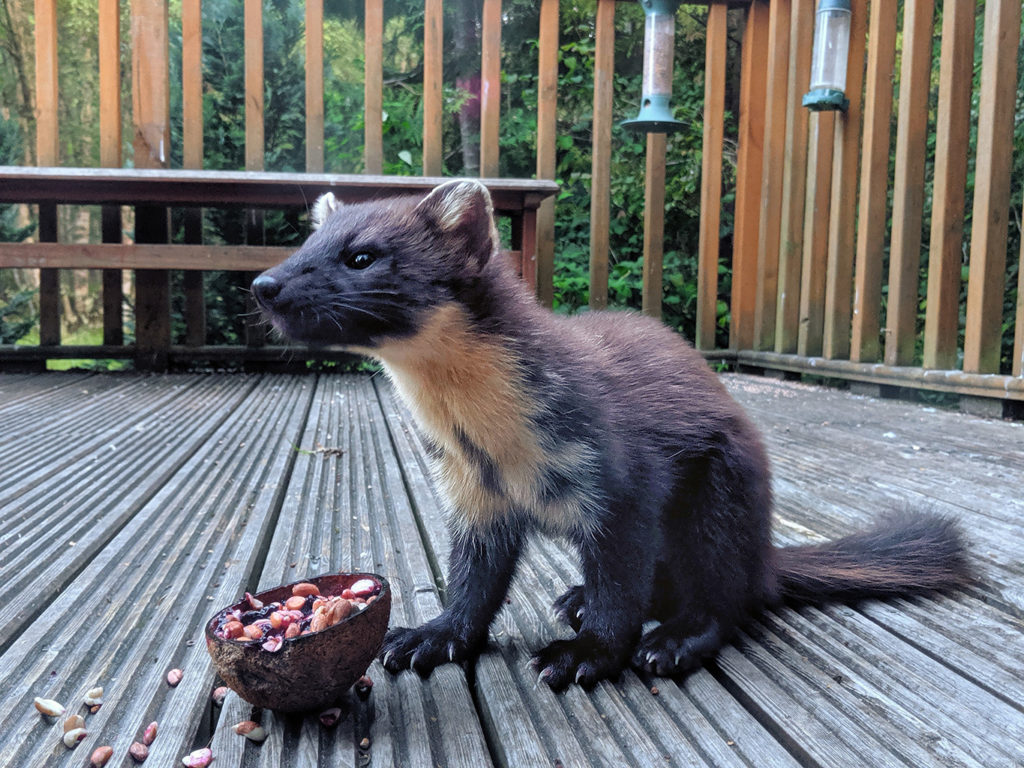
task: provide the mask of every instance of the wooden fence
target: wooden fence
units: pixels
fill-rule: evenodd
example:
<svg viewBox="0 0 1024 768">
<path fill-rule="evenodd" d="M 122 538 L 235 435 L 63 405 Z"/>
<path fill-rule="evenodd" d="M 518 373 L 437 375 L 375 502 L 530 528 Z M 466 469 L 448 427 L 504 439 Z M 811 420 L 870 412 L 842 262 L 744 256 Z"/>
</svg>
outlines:
<svg viewBox="0 0 1024 768">
<path fill-rule="evenodd" d="M 808 91 L 814 0 L 755 0 L 749 11 L 744 42 L 743 92 L 734 241 L 731 344 L 741 362 L 801 372 L 811 371 L 899 386 L 945 389 L 967 394 L 1022 399 L 1024 347 L 1024 271 L 1018 271 L 1012 376 L 998 376 L 1007 291 L 1008 229 L 1021 4 L 1015 0 L 988 1 L 983 11 L 980 88 L 974 91 L 976 4 L 952 0 L 942 3 L 941 26 L 937 26 L 933 0 L 905 0 L 900 20 L 895 2 L 853 1 L 847 113 L 808 113 L 799 100 Z M 712 66 L 712 48 L 725 46 L 709 23 L 707 112 L 716 114 L 722 91 L 713 87 L 721 65 Z M 717 195 L 714 158 L 706 158 L 704 216 L 710 229 Z M 701 254 L 704 282 L 714 280 L 717 249 L 710 230 Z M 707 348 L 714 289 L 704 286 L 699 343 Z M 970 158 L 971 94 L 978 98 L 976 153 Z M 929 99 L 935 66 L 939 81 L 935 123 L 929 125 Z M 963 254 L 970 253 L 966 302 L 960 302 Z M 889 174 L 890 126 L 896 114 L 895 169 Z M 927 245 L 923 240 L 923 212 L 930 191 L 931 225 Z M 974 200 L 966 200 L 968 162 L 974 160 Z M 973 204 L 970 239 L 964 235 L 965 205 Z M 926 291 L 920 291 L 923 250 L 927 255 Z M 933 62 L 933 36 L 941 35 L 941 55 Z M 927 309 L 922 332 L 917 315 L 923 300 Z M 958 344 L 961 312 L 965 318 L 963 347 Z M 717 125 L 704 126 L 713 146 Z M 898 29 L 901 33 L 900 64 L 896 72 Z M 930 190 L 926 182 L 926 163 L 932 163 Z M 934 159 L 928 155 L 929 138 L 934 138 Z M 894 80 L 900 97 L 894 104 Z"/>
<path fill-rule="evenodd" d="M 1011 164 L 1021 7 L 1017 0 L 990 0 L 984 8 L 976 153 L 969 159 L 976 12 L 974 2 L 948 0 L 942 4 L 941 29 L 935 29 L 934 0 L 905 0 L 900 20 L 895 2 L 853 1 L 847 113 L 808 113 L 799 100 L 808 89 L 814 0 L 753 0 L 742 4 L 713 2 L 708 6 L 697 324 L 694 343 L 706 352 L 714 351 L 723 187 L 723 141 L 729 20 L 742 13 L 741 79 L 728 351 L 719 353 L 746 365 L 1024 400 L 1024 270 L 1019 270 L 1012 375 L 998 375 L 1005 300 Z M 164 0 L 132 0 L 131 21 L 135 166 L 166 169 L 169 156 L 168 14 Z M 591 200 L 591 305 L 607 304 L 616 0 L 596 0 Z M 551 180 L 555 174 L 559 0 L 540 0 L 536 177 Z M 438 176 L 442 167 L 443 14 L 441 0 L 424 0 L 423 79 L 423 173 Z M 56 0 L 36 0 L 37 151 L 40 165 L 57 164 Z M 483 0 L 480 175 L 496 176 L 499 156 L 501 0 Z M 644 311 L 660 316 L 666 137 L 648 136 L 643 285 Z M 102 165 L 121 166 L 118 0 L 99 0 Z M 200 0 L 182 0 L 184 168 L 201 169 L 203 150 Z M 306 168 L 316 174 L 324 169 L 323 0 L 306 0 Z M 365 170 L 372 174 L 382 171 L 383 3 L 365 0 Z M 245 0 L 246 170 L 263 170 L 262 0 Z M 538 210 L 536 276 L 539 299 L 550 305 L 554 268 L 554 201 L 549 199 Z M 43 269 L 41 342 L 59 344 L 56 272 Z M 113 270 L 103 281 L 109 308 L 108 343 L 119 343 L 120 278 Z M 166 277 L 155 270 L 136 274 L 138 302 L 166 291 Z M 925 295 L 919 295 L 925 197 L 932 200 Z M 56 239 L 54 206 L 40 206 L 40 240 Z M 931 77 L 936 66 L 939 77 L 937 120 L 928 124 Z M 191 306 L 200 307 L 201 275 L 189 272 L 185 280 Z M 120 239 L 116 208 L 104 213 L 104 240 Z M 166 240 L 166 231 L 150 231 L 142 209 L 139 242 Z M 961 254 L 970 250 L 967 300 L 961 301 Z M 968 160 L 974 160 L 974 200 L 965 200 Z M 895 170 L 889 173 L 890 127 L 896 114 Z M 260 243 L 259 212 L 252 213 L 249 242 Z M 973 204 L 971 238 L 964 238 L 964 210 Z M 192 218 L 185 239 L 199 242 L 199 219 Z M 933 34 L 942 38 L 940 59 L 932 61 Z M 928 306 L 922 332 L 917 325 L 920 302 Z M 963 347 L 959 347 L 960 315 L 965 316 Z M 934 132 L 934 161 L 928 154 L 929 132 Z M 926 187 L 925 164 L 932 164 L 931 187 Z"/>
</svg>

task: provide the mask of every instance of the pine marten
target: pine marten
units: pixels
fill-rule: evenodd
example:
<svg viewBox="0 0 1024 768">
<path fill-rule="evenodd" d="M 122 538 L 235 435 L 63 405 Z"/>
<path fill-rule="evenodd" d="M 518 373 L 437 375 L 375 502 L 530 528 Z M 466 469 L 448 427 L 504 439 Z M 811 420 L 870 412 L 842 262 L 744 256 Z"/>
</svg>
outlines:
<svg viewBox="0 0 1024 768">
<path fill-rule="evenodd" d="M 769 464 L 758 432 L 701 357 L 678 334 L 650 318 L 627 312 L 593 312 L 559 317 L 538 304 L 500 251 L 489 192 L 476 181 L 452 181 L 426 195 L 343 205 L 328 193 L 317 201 L 311 214 L 316 230 L 292 257 L 257 277 L 251 288 L 266 318 L 282 335 L 301 342 L 344 345 L 378 360 L 427 436 L 437 486 L 447 501 L 451 540 L 448 604 L 442 614 L 420 627 L 391 629 L 379 656 L 391 673 L 411 667 L 426 677 L 438 664 L 469 660 L 484 646 L 491 621 L 504 600 L 526 540 L 535 531 L 568 539 L 578 553 L 584 582 L 559 597 L 553 608 L 577 633 L 537 651 L 534 662 L 541 679 L 557 690 L 617 676 L 628 663 L 659 676 L 686 672 L 714 654 L 742 623 L 782 601 L 852 600 L 954 588 L 970 580 L 961 533 L 953 520 L 929 514 L 890 513 L 873 528 L 823 545 L 775 548 L 770 537 L 772 497 Z"/>
</svg>

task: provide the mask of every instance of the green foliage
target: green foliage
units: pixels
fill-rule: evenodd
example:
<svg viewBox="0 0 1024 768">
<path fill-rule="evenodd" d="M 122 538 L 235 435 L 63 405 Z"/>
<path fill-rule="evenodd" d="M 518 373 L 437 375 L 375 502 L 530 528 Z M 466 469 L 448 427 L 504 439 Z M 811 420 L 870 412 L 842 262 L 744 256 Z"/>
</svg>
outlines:
<svg viewBox="0 0 1024 768">
<path fill-rule="evenodd" d="M 22 289 L 10 281 L 10 276 L 0 272 L 0 344 L 13 344 L 28 334 L 35 327 L 38 317 L 35 301 L 36 289 Z M 22 142 L 20 131 L 15 121 L 6 119 L 0 113 L 0 164 L 14 164 L 20 159 Z M 27 238 L 32 230 L 32 226 L 18 226 L 16 221 L 17 209 L 15 205 L 0 205 L 0 242 L 20 242 Z"/>
<path fill-rule="evenodd" d="M 0 112 L 0 165 L 17 165 L 21 159 L 23 138 L 16 120 L 6 118 Z M 20 242 L 27 238 L 33 228 L 29 225 L 18 226 L 16 219 L 17 215 L 17 207 L 13 205 L 0 205 L 0 242 Z"/>
<path fill-rule="evenodd" d="M 36 322 L 35 310 L 33 303 L 36 290 L 23 290 L 4 298 L 3 303 L 0 303 L 0 344 L 13 344 L 27 335 L 32 329 Z"/>
<path fill-rule="evenodd" d="M 556 178 L 561 188 L 557 201 L 555 228 L 555 306 L 557 311 L 574 312 L 589 303 L 589 275 L 592 125 L 596 0 L 561 5 L 558 95 Z M 691 38 L 702 40 L 707 10 L 691 7 L 677 13 L 677 43 L 674 67 L 672 103 L 683 130 L 669 136 L 667 155 L 663 296 L 663 320 L 693 338 L 696 322 L 696 289 L 700 204 L 704 46 L 684 43 Z M 614 112 L 611 160 L 609 302 L 613 306 L 639 308 L 641 302 L 646 136 L 627 131 L 618 124 L 639 110 L 644 22 L 639 4 L 620 4 L 616 9 Z M 503 5 L 503 103 L 501 127 L 501 174 L 531 177 L 535 171 L 535 137 L 537 104 L 536 33 L 538 21 L 536 4 L 517 1 Z M 723 210 L 721 236 L 728 239 L 732 230 L 731 210 Z M 727 339 L 727 313 L 719 329 L 722 343 Z M 729 115 L 727 130 L 736 126 Z"/>
</svg>

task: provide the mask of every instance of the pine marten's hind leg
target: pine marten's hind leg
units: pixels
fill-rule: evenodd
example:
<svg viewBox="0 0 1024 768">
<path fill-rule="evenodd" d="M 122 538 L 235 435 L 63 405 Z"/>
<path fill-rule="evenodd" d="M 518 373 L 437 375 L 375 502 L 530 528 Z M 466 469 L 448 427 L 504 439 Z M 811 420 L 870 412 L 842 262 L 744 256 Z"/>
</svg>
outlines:
<svg viewBox="0 0 1024 768">
<path fill-rule="evenodd" d="M 532 662 L 541 679 L 557 691 L 575 682 L 589 689 L 600 680 L 617 677 L 630 660 L 640 633 L 653 579 L 653 560 L 648 552 L 647 523 L 655 520 L 656 508 L 645 510 L 623 503 L 621 509 L 613 509 L 600 533 L 578 542 L 584 579 L 582 591 L 572 589 L 560 598 L 575 609 L 584 608 L 576 637 L 565 640 L 557 640 L 538 652 Z"/>
<path fill-rule="evenodd" d="M 633 657 L 634 666 L 644 671 L 661 676 L 685 673 L 699 666 L 704 659 L 715 655 L 724 642 L 723 630 L 715 619 L 707 618 L 701 623 L 696 623 L 689 617 L 677 617 L 661 624 L 644 634 Z"/>
<path fill-rule="evenodd" d="M 770 550 L 770 492 L 767 470 L 758 444 L 749 442 L 733 444 L 680 464 L 679 481 L 672 500 L 663 509 L 662 528 L 664 535 L 657 568 L 650 616 L 662 623 L 642 636 L 632 660 L 637 668 L 660 675 L 684 673 L 700 665 L 704 659 L 713 656 L 747 618 L 764 604 L 768 554 Z"/>
</svg>

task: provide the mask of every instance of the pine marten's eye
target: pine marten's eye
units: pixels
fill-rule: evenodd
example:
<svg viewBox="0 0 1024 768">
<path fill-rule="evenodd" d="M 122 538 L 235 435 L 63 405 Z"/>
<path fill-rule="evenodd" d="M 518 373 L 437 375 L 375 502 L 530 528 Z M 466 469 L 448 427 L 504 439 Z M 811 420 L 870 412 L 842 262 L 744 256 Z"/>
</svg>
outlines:
<svg viewBox="0 0 1024 768">
<path fill-rule="evenodd" d="M 354 269 L 364 269 L 370 266 L 376 260 L 376 256 L 367 252 L 357 252 L 359 253 L 350 254 L 344 257 L 344 262 L 347 267 Z"/>
</svg>

